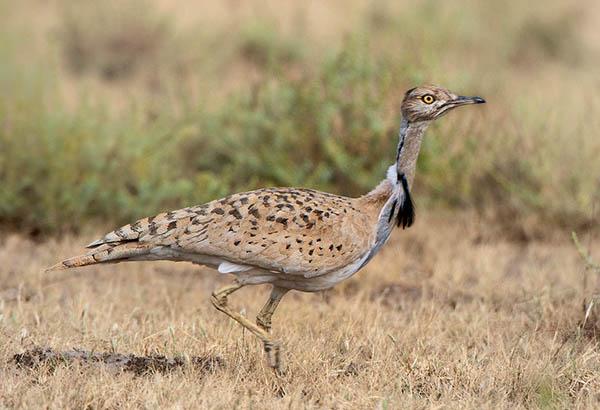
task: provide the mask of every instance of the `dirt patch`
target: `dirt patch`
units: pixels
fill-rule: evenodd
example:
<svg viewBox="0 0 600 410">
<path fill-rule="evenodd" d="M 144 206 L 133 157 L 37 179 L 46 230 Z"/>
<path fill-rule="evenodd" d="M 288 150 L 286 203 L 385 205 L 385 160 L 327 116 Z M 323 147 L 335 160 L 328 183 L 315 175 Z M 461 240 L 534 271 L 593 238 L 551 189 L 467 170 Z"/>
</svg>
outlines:
<svg viewBox="0 0 600 410">
<path fill-rule="evenodd" d="M 100 353 L 75 349 L 67 351 L 56 351 L 51 348 L 37 347 L 15 355 L 11 358 L 18 368 L 38 368 L 44 365 L 52 369 L 59 365 L 73 363 L 80 363 L 98 365 L 104 365 L 112 371 L 120 371 L 131 372 L 139 376 L 154 373 L 168 373 L 181 368 L 192 368 L 205 373 L 211 373 L 225 366 L 224 360 L 218 356 L 197 356 L 187 360 L 181 357 L 168 358 L 160 355 L 140 356 L 106 352 Z"/>
</svg>

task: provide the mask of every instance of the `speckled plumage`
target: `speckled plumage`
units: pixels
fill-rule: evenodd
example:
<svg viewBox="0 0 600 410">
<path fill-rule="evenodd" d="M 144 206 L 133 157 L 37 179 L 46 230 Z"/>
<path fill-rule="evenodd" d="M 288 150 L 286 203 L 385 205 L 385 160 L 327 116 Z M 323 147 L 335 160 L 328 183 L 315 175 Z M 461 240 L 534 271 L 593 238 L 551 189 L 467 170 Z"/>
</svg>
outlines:
<svg viewBox="0 0 600 410">
<path fill-rule="evenodd" d="M 263 341 L 267 352 L 275 352 L 274 367 L 279 366 L 277 345 L 269 335 L 271 316 L 287 290 L 317 291 L 329 288 L 358 271 L 374 256 L 387 240 L 394 226 L 410 227 L 414 218 L 410 192 L 423 133 L 431 121 L 460 105 L 485 102 L 480 97 L 460 97 L 439 87 L 427 86 L 408 90 L 402 104 L 402 120 L 395 164 L 390 167 L 386 178 L 373 190 L 360 198 L 350 198 L 303 188 L 270 188 L 235 194 L 201 205 L 181 209 L 142 219 L 111 232 L 87 246 L 92 249 L 86 254 L 65 260 L 49 269 L 63 269 L 100 263 L 112 263 L 124 261 L 157 260 L 187 261 L 209 266 L 236 277 L 235 283 L 213 293 L 212 301 L 215 307 L 243 325 Z M 227 297 L 245 284 L 271 283 L 274 291 L 257 318 L 257 325 L 227 307 Z"/>
<path fill-rule="evenodd" d="M 343 266 L 365 252 L 373 238 L 374 230 L 382 198 L 372 200 L 368 197 L 354 199 L 307 189 L 281 188 L 268 188 L 233 195 L 201 205 L 160 214 L 117 229 L 91 245 L 94 253 L 134 242 L 150 247 L 167 247 L 177 253 L 191 253 L 217 257 L 230 262 L 277 272 L 308 277 L 315 276 Z"/>
</svg>

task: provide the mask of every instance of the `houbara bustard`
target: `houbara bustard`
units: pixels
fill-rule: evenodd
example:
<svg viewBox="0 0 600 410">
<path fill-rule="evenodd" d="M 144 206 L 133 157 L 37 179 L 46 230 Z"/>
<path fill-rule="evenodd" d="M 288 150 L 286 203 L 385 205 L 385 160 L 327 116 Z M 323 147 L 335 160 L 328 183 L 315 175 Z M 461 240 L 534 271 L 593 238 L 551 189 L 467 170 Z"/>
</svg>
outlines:
<svg viewBox="0 0 600 410">
<path fill-rule="evenodd" d="M 423 86 L 407 90 L 401 105 L 402 116 L 395 164 L 389 167 L 386 178 L 370 192 L 358 198 L 350 198 L 303 188 L 269 188 L 236 194 L 204 204 L 159 214 L 122 227 L 89 244 L 90 252 L 60 262 L 48 270 L 72 268 L 101 263 L 153 260 L 186 261 L 215 268 L 220 272 L 234 275 L 234 283 L 212 293 L 212 303 L 216 308 L 241 324 L 262 341 L 270 365 L 279 369 L 279 344 L 270 334 L 272 316 L 283 296 L 291 289 L 312 292 L 328 289 L 355 273 L 368 263 L 388 239 L 394 226 L 410 227 L 415 215 L 410 193 L 423 134 L 430 123 L 456 107 L 486 102 L 483 98 L 459 96 L 443 88 L 432 86 Z M 270 296 L 254 323 L 228 306 L 227 297 L 243 286 L 269 283 L 273 286 Z"/>
</svg>

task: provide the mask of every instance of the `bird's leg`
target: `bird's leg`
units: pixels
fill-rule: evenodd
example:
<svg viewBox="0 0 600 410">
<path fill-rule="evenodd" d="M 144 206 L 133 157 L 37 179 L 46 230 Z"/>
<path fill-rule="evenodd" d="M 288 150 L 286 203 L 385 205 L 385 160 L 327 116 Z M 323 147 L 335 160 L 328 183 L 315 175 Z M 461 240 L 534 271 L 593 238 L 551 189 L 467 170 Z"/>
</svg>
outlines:
<svg viewBox="0 0 600 410">
<path fill-rule="evenodd" d="M 237 312 L 230 309 L 227 305 L 227 297 L 234 292 L 240 289 L 243 285 L 236 281 L 232 284 L 224 287 L 217 291 L 213 292 L 211 300 L 212 303 L 216 309 L 224 313 L 239 323 L 262 341 L 265 346 L 269 345 L 270 346 L 278 351 L 279 346 L 264 329 L 261 328 Z M 274 363 L 270 362 L 269 365 L 279 371 L 279 361 Z"/>
<path fill-rule="evenodd" d="M 256 322 L 258 326 L 268 333 L 271 331 L 271 320 L 272 316 L 283 296 L 287 293 L 288 289 L 285 289 L 274 286 L 268 300 L 259 313 L 256 318 Z M 280 368 L 280 345 L 276 343 L 270 342 L 264 342 L 264 349 L 271 367 L 278 369 Z"/>
<path fill-rule="evenodd" d="M 227 307 L 227 297 L 231 294 L 240 289 L 240 288 L 244 286 L 237 281 L 233 281 L 235 282 L 222 288 L 212 293 L 212 303 L 218 310 L 222 310 L 218 306 Z"/>
<path fill-rule="evenodd" d="M 267 332 L 271 332 L 271 319 L 273 314 L 281 300 L 283 296 L 287 293 L 288 289 L 285 289 L 274 286 L 268 300 L 263 307 L 257 316 L 256 321 L 257 325 L 263 329 Z"/>
</svg>

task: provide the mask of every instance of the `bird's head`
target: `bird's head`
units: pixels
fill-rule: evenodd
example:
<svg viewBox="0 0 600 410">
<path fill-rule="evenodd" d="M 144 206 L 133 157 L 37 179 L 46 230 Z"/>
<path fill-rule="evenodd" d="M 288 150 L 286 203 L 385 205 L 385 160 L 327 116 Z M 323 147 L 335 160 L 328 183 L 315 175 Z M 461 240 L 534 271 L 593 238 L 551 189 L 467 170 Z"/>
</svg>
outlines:
<svg viewBox="0 0 600 410">
<path fill-rule="evenodd" d="M 436 119 L 457 107 L 470 104 L 478 104 L 485 103 L 484 99 L 480 97 L 468 97 L 457 95 L 446 89 L 437 86 L 428 85 L 413 88 L 407 91 L 402 102 L 401 109 L 403 117 L 410 122 L 431 121 Z"/>
</svg>

